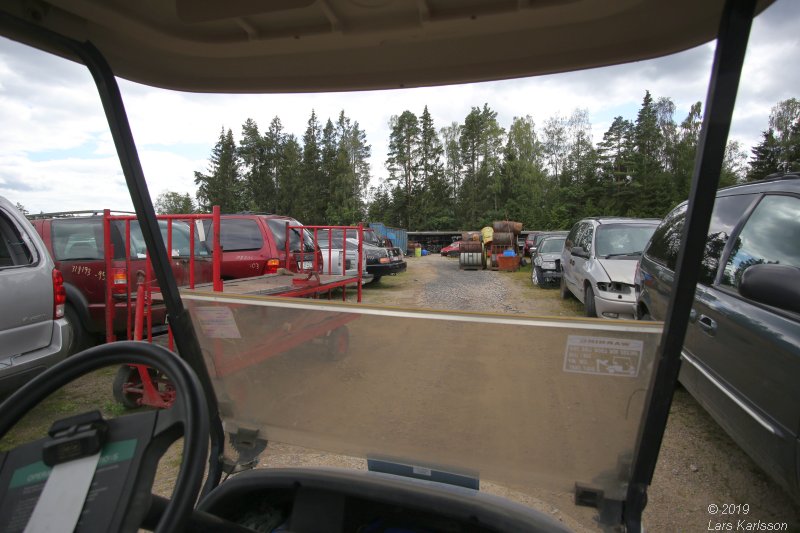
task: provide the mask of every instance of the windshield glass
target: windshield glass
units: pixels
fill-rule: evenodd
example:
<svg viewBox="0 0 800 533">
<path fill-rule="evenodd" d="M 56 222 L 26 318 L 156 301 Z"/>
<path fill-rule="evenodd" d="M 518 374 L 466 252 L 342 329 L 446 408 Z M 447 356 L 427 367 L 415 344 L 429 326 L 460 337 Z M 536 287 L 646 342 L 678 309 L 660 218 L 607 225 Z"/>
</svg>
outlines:
<svg viewBox="0 0 800 533">
<path fill-rule="evenodd" d="M 288 230 L 289 238 L 289 252 L 314 252 L 315 248 L 313 236 L 309 230 L 293 227 Z M 272 231 L 276 246 L 278 250 L 284 250 L 286 245 L 287 225 L 292 226 L 301 226 L 301 224 L 293 219 L 268 219 L 267 223 Z M 301 250 L 301 233 L 303 246 Z"/>
<path fill-rule="evenodd" d="M 565 238 L 551 238 L 543 241 L 538 251 L 543 254 L 546 253 L 560 253 L 564 246 Z"/>
<path fill-rule="evenodd" d="M 623 224 L 603 224 L 597 227 L 595 242 L 596 256 L 601 258 L 606 257 L 633 255 L 641 255 L 658 224 L 643 225 Z"/>
<path fill-rule="evenodd" d="M 266 435 L 267 439 L 356 457 L 387 458 L 422 468 L 436 468 L 539 493 L 543 489 L 570 492 L 577 480 L 592 480 L 609 495 L 624 497 L 621 462 L 632 450 L 661 329 L 659 324 L 617 324 L 428 312 L 404 312 L 266 298 L 209 296 L 189 291 L 183 297 L 194 321 L 218 397 L 234 399 L 227 422 Z M 326 349 L 326 337 L 346 332 L 349 342 L 345 353 L 335 355 Z M 449 350 L 431 347 L 431 338 Z M 486 342 L 486 330 L 492 331 L 492 342 Z"/>
</svg>

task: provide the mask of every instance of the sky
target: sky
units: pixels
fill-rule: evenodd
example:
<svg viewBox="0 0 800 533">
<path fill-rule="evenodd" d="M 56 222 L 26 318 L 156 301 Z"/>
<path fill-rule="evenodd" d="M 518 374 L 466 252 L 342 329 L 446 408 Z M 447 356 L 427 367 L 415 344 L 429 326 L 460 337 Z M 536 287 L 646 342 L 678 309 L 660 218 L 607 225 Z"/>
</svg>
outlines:
<svg viewBox="0 0 800 533">
<path fill-rule="evenodd" d="M 364 130 L 372 150 L 371 169 L 373 186 L 388 175 L 385 167 L 390 117 L 408 110 L 420 115 L 427 104 L 437 129 L 463 120 L 472 108 L 487 105 L 498 113 L 498 123 L 507 129 L 515 116 L 531 115 L 538 130 L 551 115 L 569 116 L 575 109 L 587 109 L 593 129 L 593 143 L 599 142 L 616 115 L 634 121 L 647 89 L 655 99 L 669 96 L 676 105 L 675 121 L 681 123 L 693 102 L 705 102 L 715 43 L 710 43 L 684 52 L 650 61 L 540 77 L 442 87 L 365 92 L 281 95 L 210 95 L 169 91 L 118 80 L 153 201 L 164 191 L 195 194 L 194 171 L 207 172 L 209 156 L 222 128 L 233 130 L 238 141 L 243 123 L 251 117 L 263 132 L 277 115 L 286 131 L 301 139 L 313 108 L 323 124 L 329 118 L 335 121 L 341 110 Z M 0 37 L 0 194 L 34 213 L 94 209 L 132 210 L 132 206 L 94 84 L 86 68 Z M 748 154 L 767 128 L 770 109 L 782 100 L 800 97 L 799 40 L 800 0 L 779 0 L 754 21 L 729 138 L 740 142 Z"/>
</svg>

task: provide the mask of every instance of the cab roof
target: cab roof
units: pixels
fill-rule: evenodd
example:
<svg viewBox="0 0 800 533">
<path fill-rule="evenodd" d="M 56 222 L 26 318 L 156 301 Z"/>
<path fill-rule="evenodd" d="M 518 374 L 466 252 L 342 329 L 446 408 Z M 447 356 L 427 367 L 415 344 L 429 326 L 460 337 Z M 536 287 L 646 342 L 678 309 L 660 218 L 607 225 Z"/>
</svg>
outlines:
<svg viewBox="0 0 800 533">
<path fill-rule="evenodd" d="M 513 78 L 575 70 L 647 59 L 684 50 L 715 39 L 724 0 L 341 0 L 41 0 L 0 0 L 2 9 L 76 41 L 90 41 L 104 54 L 116 76 L 147 85 L 186 91 L 247 93 L 337 91 L 398 88 Z M 63 53 L 21 31 L 19 40 L 51 52 Z M 759 0 L 758 13 L 773 1 Z"/>
</svg>

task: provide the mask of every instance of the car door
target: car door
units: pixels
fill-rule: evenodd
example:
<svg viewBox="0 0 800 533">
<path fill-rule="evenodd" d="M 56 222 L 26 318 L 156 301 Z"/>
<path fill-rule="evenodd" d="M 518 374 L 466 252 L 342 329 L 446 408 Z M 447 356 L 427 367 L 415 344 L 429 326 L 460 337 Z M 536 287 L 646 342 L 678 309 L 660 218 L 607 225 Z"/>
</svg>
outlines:
<svg viewBox="0 0 800 533">
<path fill-rule="evenodd" d="M 13 356 L 45 347 L 50 343 L 53 330 L 53 268 L 47 257 L 43 246 L 30 225 L 21 216 L 11 211 L 14 207 L 6 200 L 0 203 L 0 299 L 3 303 L 0 307 L 0 367 L 13 366 Z"/>
<path fill-rule="evenodd" d="M 797 486 L 796 447 L 800 417 L 800 316 L 749 300 L 741 295 L 738 289 L 742 274 L 750 265 L 772 263 L 800 267 L 800 198 L 789 195 L 766 195 L 753 210 L 736 237 L 726 247 L 726 261 L 713 286 L 698 285 L 695 304 L 685 343 L 684 364 L 694 365 L 702 375 L 697 381 L 697 397 L 734 439 L 772 475 L 788 486 Z"/>
<path fill-rule="evenodd" d="M 588 221 L 580 223 L 575 236 L 574 247 L 581 247 L 584 251 L 584 255 L 570 254 L 569 263 L 569 269 L 571 273 L 571 279 L 568 280 L 568 285 L 575 296 L 582 302 L 584 302 L 585 296 L 583 288 L 587 275 L 587 271 L 588 263 L 591 257 L 594 232 L 594 225 Z"/>
</svg>

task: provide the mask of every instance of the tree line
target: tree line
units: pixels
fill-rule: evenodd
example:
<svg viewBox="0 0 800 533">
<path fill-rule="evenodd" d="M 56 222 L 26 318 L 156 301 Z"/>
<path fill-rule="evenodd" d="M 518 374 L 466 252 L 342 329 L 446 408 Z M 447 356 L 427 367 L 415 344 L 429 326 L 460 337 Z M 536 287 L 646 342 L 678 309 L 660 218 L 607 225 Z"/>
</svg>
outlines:
<svg viewBox="0 0 800 533">
<path fill-rule="evenodd" d="M 497 113 L 487 105 L 472 108 L 463 121 L 437 128 L 426 105 L 419 116 L 408 109 L 390 119 L 389 151 L 385 163 L 389 176 L 376 186 L 370 188 L 370 148 L 364 131 L 342 111 L 335 123 L 328 119 L 323 127 L 313 110 L 302 140 L 284 131 L 277 115 L 263 134 L 251 118 L 245 122 L 238 145 L 231 130 L 222 129 L 206 173 L 195 172 L 196 206 L 188 194 L 166 193 L 159 197 L 156 207 L 159 212 L 207 211 L 211 205 L 220 205 L 223 212 L 254 211 L 290 215 L 307 224 L 348 224 L 363 220 L 379 221 L 411 230 L 455 230 L 481 227 L 499 219 L 518 220 L 527 228 L 566 229 L 581 217 L 604 215 L 660 218 L 688 195 L 702 120 L 701 103 L 695 103 L 680 123 L 675 121 L 676 107 L 669 97 L 655 98 L 647 91 L 635 119 L 616 117 L 599 142 L 593 144 L 587 109 L 577 109 L 568 116 L 554 115 L 537 125 L 530 116 L 515 117 L 506 129 L 498 123 Z M 752 149 L 751 161 L 738 141 L 727 144 L 720 186 L 760 179 L 774 172 L 800 170 L 800 102 L 792 97 L 773 106 L 761 142 Z"/>
</svg>

